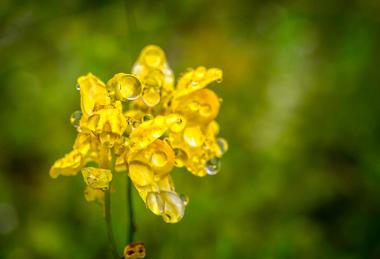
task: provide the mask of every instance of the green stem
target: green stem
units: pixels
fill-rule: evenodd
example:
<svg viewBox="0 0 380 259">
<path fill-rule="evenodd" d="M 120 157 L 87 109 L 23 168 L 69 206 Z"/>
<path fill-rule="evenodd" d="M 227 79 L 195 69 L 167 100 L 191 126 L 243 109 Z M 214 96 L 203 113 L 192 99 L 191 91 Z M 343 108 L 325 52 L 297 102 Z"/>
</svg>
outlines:
<svg viewBox="0 0 380 259">
<path fill-rule="evenodd" d="M 127 189 L 126 187 L 127 194 L 126 192 L 127 198 L 127 212 L 129 216 L 129 226 L 127 230 L 127 238 L 128 244 L 132 243 L 134 240 L 135 227 L 134 216 L 133 206 L 132 193 L 132 183 L 127 173 L 126 179 L 127 183 Z"/>
<path fill-rule="evenodd" d="M 131 59 L 131 64 L 133 64 L 133 57 L 136 51 L 136 38 L 138 37 L 137 33 L 135 15 L 134 17 L 134 12 L 132 0 L 124 0 L 124 4 L 126 17 L 127 37 L 127 43 L 129 46 L 131 55 L 129 55 Z M 132 243 L 134 240 L 135 227 L 134 216 L 133 206 L 132 191 L 132 183 L 127 173 L 126 179 L 127 183 L 126 193 L 127 203 L 127 215 L 129 216 L 129 220 L 128 229 L 126 230 L 127 236 L 127 240 L 128 244 Z"/>
<path fill-rule="evenodd" d="M 114 237 L 112 226 L 111 213 L 111 202 L 110 189 L 109 189 L 105 191 L 105 217 L 107 229 L 108 239 L 109 239 L 109 243 L 114 259 L 120 259 L 120 257 L 117 251 L 117 248 L 116 243 Z"/>
</svg>

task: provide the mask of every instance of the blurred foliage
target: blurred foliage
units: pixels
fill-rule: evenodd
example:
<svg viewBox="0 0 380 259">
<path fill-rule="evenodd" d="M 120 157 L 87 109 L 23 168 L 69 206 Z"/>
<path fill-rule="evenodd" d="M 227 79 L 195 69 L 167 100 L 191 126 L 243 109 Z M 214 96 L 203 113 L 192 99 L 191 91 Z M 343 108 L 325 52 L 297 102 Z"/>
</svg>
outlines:
<svg viewBox="0 0 380 259">
<path fill-rule="evenodd" d="M 49 166 L 70 148 L 76 134 L 68 119 L 72 111 L 79 109 L 79 96 L 75 88 L 76 78 L 91 71 L 106 80 L 118 72 L 128 72 L 140 49 L 150 43 L 158 44 L 167 52 L 169 61 L 176 75 L 190 66 L 217 66 L 224 70 L 224 83 L 212 87 L 224 100 L 219 119 L 223 135 L 229 141 L 230 149 L 223 159 L 223 170 L 216 176 L 199 179 L 179 169 L 173 173 L 177 187 L 191 198 L 184 219 L 178 224 L 168 225 L 148 211 L 135 193 L 138 239 L 146 243 L 148 258 L 342 258 L 346 259 L 380 258 L 380 90 L 379 85 L 380 3 L 372 0 L 354 1 L 333 0 L 313 1 L 228 1 L 100 1 L 37 1 L 1 0 L 0 5 L 0 187 L 0 258 L 105 258 L 109 257 L 104 220 L 98 207 L 85 201 L 82 195 L 84 184 L 80 176 L 53 180 L 48 175 Z M 126 225 L 124 179 L 120 175 L 116 180 L 113 211 L 116 234 L 120 250 L 124 244 Z M 129 21 L 135 19 L 136 29 L 131 36 Z"/>
</svg>

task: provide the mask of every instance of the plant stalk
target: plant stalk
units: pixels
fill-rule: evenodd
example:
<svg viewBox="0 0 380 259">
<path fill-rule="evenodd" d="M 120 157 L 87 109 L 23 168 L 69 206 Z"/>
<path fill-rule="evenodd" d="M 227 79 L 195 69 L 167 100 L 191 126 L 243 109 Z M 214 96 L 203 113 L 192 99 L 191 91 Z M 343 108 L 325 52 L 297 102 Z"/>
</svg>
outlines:
<svg viewBox="0 0 380 259">
<path fill-rule="evenodd" d="M 132 187 L 132 183 L 127 173 L 126 177 L 127 185 L 126 192 L 127 190 L 126 196 L 127 194 L 127 212 L 129 216 L 129 225 L 127 231 L 127 240 L 128 244 L 132 243 L 134 240 L 135 227 L 134 216 L 133 206 Z"/>
</svg>

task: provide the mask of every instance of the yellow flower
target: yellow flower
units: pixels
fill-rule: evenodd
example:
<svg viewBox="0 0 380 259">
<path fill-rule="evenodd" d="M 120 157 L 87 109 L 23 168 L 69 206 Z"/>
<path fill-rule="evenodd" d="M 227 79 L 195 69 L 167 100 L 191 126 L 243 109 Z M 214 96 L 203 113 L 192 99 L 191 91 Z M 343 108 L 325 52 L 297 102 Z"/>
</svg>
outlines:
<svg viewBox="0 0 380 259">
<path fill-rule="evenodd" d="M 202 66 L 189 70 L 182 75 L 175 86 L 174 75 L 168 64 L 165 54 L 158 46 L 151 45 L 144 48 L 133 67 L 131 74 L 118 73 L 105 83 L 90 73 L 78 79 L 80 93 L 81 111 L 74 112 L 70 120 L 79 132 L 72 151 L 54 163 L 49 173 L 54 179 L 60 175 L 74 175 L 81 170 L 86 187 L 85 199 L 104 205 L 104 190 L 108 189 L 113 177 L 111 168 L 118 172 L 126 171 L 142 199 L 154 214 L 161 216 L 166 223 L 177 223 L 183 216 L 189 198 L 176 192 L 171 173 L 174 167 L 184 167 L 193 174 L 198 176 L 213 175 L 220 171 L 220 157 L 229 149 L 226 140 L 218 138 L 219 126 L 215 119 L 220 111 L 220 100 L 214 91 L 206 88 L 210 83 L 222 81 L 222 70 L 215 68 L 206 68 Z M 128 105 L 128 111 L 123 108 L 126 101 Z M 91 167 L 86 166 L 91 162 Z"/>
</svg>

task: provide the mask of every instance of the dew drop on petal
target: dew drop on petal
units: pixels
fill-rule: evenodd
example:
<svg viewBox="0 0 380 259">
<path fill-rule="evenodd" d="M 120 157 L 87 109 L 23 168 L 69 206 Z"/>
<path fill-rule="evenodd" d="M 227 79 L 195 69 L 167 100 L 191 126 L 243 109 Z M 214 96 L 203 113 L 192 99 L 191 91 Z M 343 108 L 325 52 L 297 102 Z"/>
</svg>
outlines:
<svg viewBox="0 0 380 259">
<path fill-rule="evenodd" d="M 119 98 L 123 101 L 128 100 L 134 100 L 138 98 L 140 96 L 142 88 L 141 83 L 135 76 L 126 74 L 124 75 L 119 77 L 116 84 L 116 93 Z"/>
<path fill-rule="evenodd" d="M 157 151 L 153 153 L 151 159 L 152 164 L 157 167 L 161 167 L 165 166 L 168 161 L 167 159 L 167 155 L 163 152 L 161 151 Z"/>
<path fill-rule="evenodd" d="M 200 107 L 200 106 L 199 102 L 195 101 L 193 101 L 189 104 L 189 108 L 193 111 L 197 111 Z"/>
<path fill-rule="evenodd" d="M 183 137 L 186 143 L 191 146 L 194 147 L 198 147 L 202 145 L 204 141 L 204 136 L 199 126 L 195 126 L 191 127 L 187 127 L 184 131 Z"/>
<path fill-rule="evenodd" d="M 214 175 L 218 173 L 220 171 L 221 167 L 221 163 L 219 158 L 215 157 L 209 160 L 205 163 L 205 169 L 207 174 L 210 175 Z"/>
<path fill-rule="evenodd" d="M 146 205 L 153 213 L 157 215 L 161 215 L 164 211 L 164 204 L 158 192 L 149 192 L 146 197 Z"/>
<path fill-rule="evenodd" d="M 80 91 L 80 85 L 78 84 L 76 84 L 76 90 L 79 91 Z"/>
<path fill-rule="evenodd" d="M 223 138 L 218 138 L 216 141 L 218 145 L 220 150 L 220 154 L 223 155 L 228 149 L 228 142 Z"/>
<path fill-rule="evenodd" d="M 147 49 L 144 56 L 144 60 L 147 66 L 154 67 L 154 68 L 159 67 L 162 63 L 164 61 L 165 57 L 162 51 L 162 50 L 157 47 L 153 46 L 152 46 Z"/>
<path fill-rule="evenodd" d="M 200 115 L 206 117 L 210 115 L 212 111 L 211 106 L 207 104 L 202 106 L 201 106 L 199 110 Z"/>
<path fill-rule="evenodd" d="M 144 89 L 142 97 L 144 102 L 147 106 L 152 107 L 156 105 L 160 102 L 161 98 L 160 93 L 160 89 L 154 87 L 150 87 Z"/>
<path fill-rule="evenodd" d="M 78 128 L 80 123 L 80 120 L 82 116 L 82 112 L 78 110 L 76 111 L 75 111 L 71 114 L 70 119 L 70 123 L 76 128 Z"/>
<path fill-rule="evenodd" d="M 188 157 L 185 151 L 179 148 L 176 148 L 172 151 L 174 151 L 175 157 L 175 166 L 178 167 L 183 167 L 188 159 Z"/>
<path fill-rule="evenodd" d="M 164 211 L 162 215 L 163 219 L 166 223 L 176 223 L 181 220 L 184 214 L 184 206 L 183 202 L 177 194 L 173 192 L 165 192 L 165 191 L 160 193 L 161 198 L 164 202 Z"/>
</svg>

